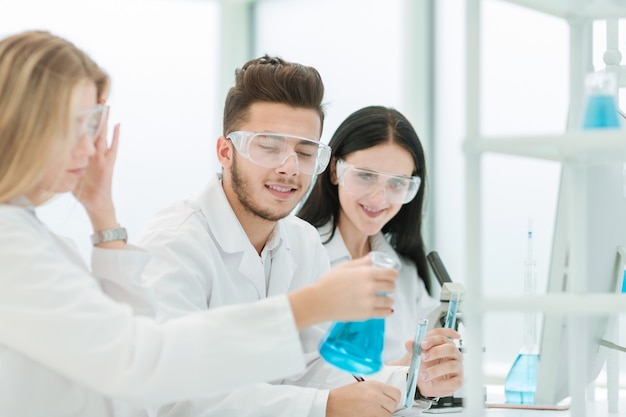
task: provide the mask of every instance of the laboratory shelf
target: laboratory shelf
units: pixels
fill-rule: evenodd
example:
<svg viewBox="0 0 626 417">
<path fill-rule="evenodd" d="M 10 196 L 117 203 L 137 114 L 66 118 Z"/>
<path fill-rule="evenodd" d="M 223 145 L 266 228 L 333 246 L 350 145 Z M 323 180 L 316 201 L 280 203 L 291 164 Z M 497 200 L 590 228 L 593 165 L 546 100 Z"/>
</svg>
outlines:
<svg viewBox="0 0 626 417">
<path fill-rule="evenodd" d="M 464 142 L 463 147 L 466 152 L 477 153 L 494 153 L 557 161 L 593 163 L 601 163 L 626 161 L 626 131 L 618 130 L 614 131 L 587 131 L 575 132 L 559 135 L 533 136 L 483 137 Z"/>
<path fill-rule="evenodd" d="M 589 171 L 581 168 L 596 164 L 626 161 L 626 131 L 579 131 L 574 128 L 562 134 L 544 135 L 492 136 L 480 132 L 481 82 L 490 80 L 481 78 L 481 11 L 484 0 L 467 0 L 466 21 L 466 139 L 464 143 L 466 174 L 466 284 L 468 288 L 463 311 L 465 324 L 473 331 L 467 341 L 466 382 L 467 415 L 483 415 L 483 376 L 481 346 L 483 339 L 482 318 L 492 311 L 541 311 L 569 317 L 612 314 L 626 311 L 626 296 L 622 294 L 601 294 L 573 292 L 553 293 L 530 297 L 493 296 L 483 293 L 482 272 L 482 169 L 483 155 L 493 153 L 559 162 L 567 174 L 564 189 L 571 207 L 566 227 L 572 256 L 569 268 L 570 288 L 583 288 L 587 252 L 585 234 L 577 227 L 585 221 Z M 592 20 L 607 19 L 607 53 L 604 58 L 607 70 L 625 72 L 618 49 L 618 18 L 626 18 L 626 0 L 502 0 L 503 2 L 544 13 L 564 20 L 569 25 L 569 84 L 572 127 L 582 119 L 578 111 L 583 107 L 585 76 L 589 69 L 592 50 Z M 571 349 L 563 354 L 570 355 L 569 368 L 572 417 L 587 417 L 585 394 L 585 369 L 588 358 Z M 617 379 L 614 375 L 610 386 L 617 386 Z M 620 76 L 620 85 L 624 85 L 626 77 Z"/>
<path fill-rule="evenodd" d="M 626 2 L 613 0 L 595 0 L 589 1 L 567 0 L 506 0 L 507 2 L 542 12 L 551 15 L 568 20 L 575 19 L 592 19 L 613 18 L 626 17 Z"/>
<path fill-rule="evenodd" d="M 493 297 L 483 296 L 481 301 L 479 301 L 479 308 L 482 312 L 495 311 L 527 311 L 532 310 L 550 313 L 574 313 L 594 315 L 602 315 L 613 314 L 616 312 L 626 312 L 626 294 L 589 294 L 559 293 L 534 296 L 516 297 L 507 296 Z"/>
</svg>

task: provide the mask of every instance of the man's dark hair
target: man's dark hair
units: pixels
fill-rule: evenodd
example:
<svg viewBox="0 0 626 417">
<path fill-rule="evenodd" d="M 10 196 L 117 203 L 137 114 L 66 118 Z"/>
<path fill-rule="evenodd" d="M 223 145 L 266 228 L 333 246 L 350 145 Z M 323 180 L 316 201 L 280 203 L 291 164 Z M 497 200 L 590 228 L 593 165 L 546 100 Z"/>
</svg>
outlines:
<svg viewBox="0 0 626 417">
<path fill-rule="evenodd" d="M 297 108 L 313 109 L 317 111 L 320 117 L 321 124 L 323 128 L 324 114 L 322 103 L 324 92 L 324 87 L 320 74 L 315 68 L 285 61 L 281 58 L 265 55 L 247 62 L 243 67 L 235 71 L 235 85 L 229 90 L 225 102 L 223 118 L 223 134 L 226 135 L 235 130 L 246 120 L 250 106 L 257 102 L 281 103 Z"/>
</svg>

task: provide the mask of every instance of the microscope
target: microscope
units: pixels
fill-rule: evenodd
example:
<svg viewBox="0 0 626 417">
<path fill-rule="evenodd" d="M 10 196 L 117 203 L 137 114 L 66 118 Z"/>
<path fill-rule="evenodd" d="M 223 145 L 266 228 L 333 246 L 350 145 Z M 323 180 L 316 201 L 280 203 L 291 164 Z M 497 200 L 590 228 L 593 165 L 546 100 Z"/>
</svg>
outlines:
<svg viewBox="0 0 626 417">
<path fill-rule="evenodd" d="M 449 327 L 458 331 L 459 324 L 462 322 L 462 313 L 459 306 L 465 295 L 465 289 L 463 285 L 452 281 L 437 252 L 433 251 L 427 255 L 427 259 L 433 271 L 441 286 L 440 299 L 440 304 L 428 315 L 428 330 L 441 327 Z M 462 388 L 450 396 L 439 398 L 438 402 L 431 405 L 431 409 L 441 409 L 441 411 L 452 412 L 461 411 L 463 405 Z M 456 308 L 456 318 L 452 325 L 448 316 L 449 307 L 451 302 L 459 304 L 452 305 L 453 309 Z M 462 340 L 459 340 L 459 348 L 463 353 Z"/>
<path fill-rule="evenodd" d="M 462 284 L 450 282 L 443 282 L 440 295 L 440 305 L 430 313 L 428 317 L 428 330 L 441 327 L 445 327 L 446 322 L 446 318 L 449 308 L 451 297 L 454 294 L 458 294 L 458 302 L 463 301 L 465 290 Z M 454 330 L 458 330 L 459 323 L 462 322 L 462 313 L 459 307 L 456 317 L 456 322 L 453 328 Z"/>
</svg>

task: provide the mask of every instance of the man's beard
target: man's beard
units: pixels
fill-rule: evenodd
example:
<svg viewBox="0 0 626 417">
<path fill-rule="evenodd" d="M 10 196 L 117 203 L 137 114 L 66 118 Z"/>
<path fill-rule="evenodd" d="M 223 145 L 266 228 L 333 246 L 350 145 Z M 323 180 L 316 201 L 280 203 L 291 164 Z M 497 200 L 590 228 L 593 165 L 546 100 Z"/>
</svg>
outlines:
<svg viewBox="0 0 626 417">
<path fill-rule="evenodd" d="M 250 184 L 247 179 L 240 175 L 237 163 L 237 157 L 235 155 L 231 169 L 232 187 L 241 205 L 248 213 L 265 220 L 275 222 L 287 216 L 296 205 L 283 212 L 277 212 L 262 208 L 253 200 Z"/>
</svg>

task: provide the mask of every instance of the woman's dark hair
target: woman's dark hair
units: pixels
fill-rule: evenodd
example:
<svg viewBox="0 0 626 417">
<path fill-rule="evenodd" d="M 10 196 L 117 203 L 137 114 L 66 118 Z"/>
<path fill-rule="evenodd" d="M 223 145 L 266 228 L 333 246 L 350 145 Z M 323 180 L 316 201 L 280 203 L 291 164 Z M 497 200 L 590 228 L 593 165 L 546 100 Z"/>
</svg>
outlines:
<svg viewBox="0 0 626 417">
<path fill-rule="evenodd" d="M 430 282 L 423 239 L 421 234 L 426 178 L 425 155 L 418 135 L 406 117 L 395 109 L 379 106 L 369 106 L 354 112 L 344 120 L 335 132 L 329 143 L 332 149 L 331 165 L 356 151 L 370 148 L 383 143 L 395 143 L 407 150 L 412 156 L 416 169 L 412 174 L 421 177 L 420 188 L 416 196 L 411 202 L 404 204 L 398 213 L 383 227 L 382 231 L 394 249 L 401 255 L 413 261 L 416 265 L 419 275 L 423 280 L 426 288 L 430 293 Z M 326 243 L 332 239 L 336 230 L 340 207 L 338 188 L 331 180 L 332 169 L 328 168 L 318 178 L 309 196 L 302 206 L 297 215 L 318 228 L 332 221 L 332 231 Z"/>
</svg>

